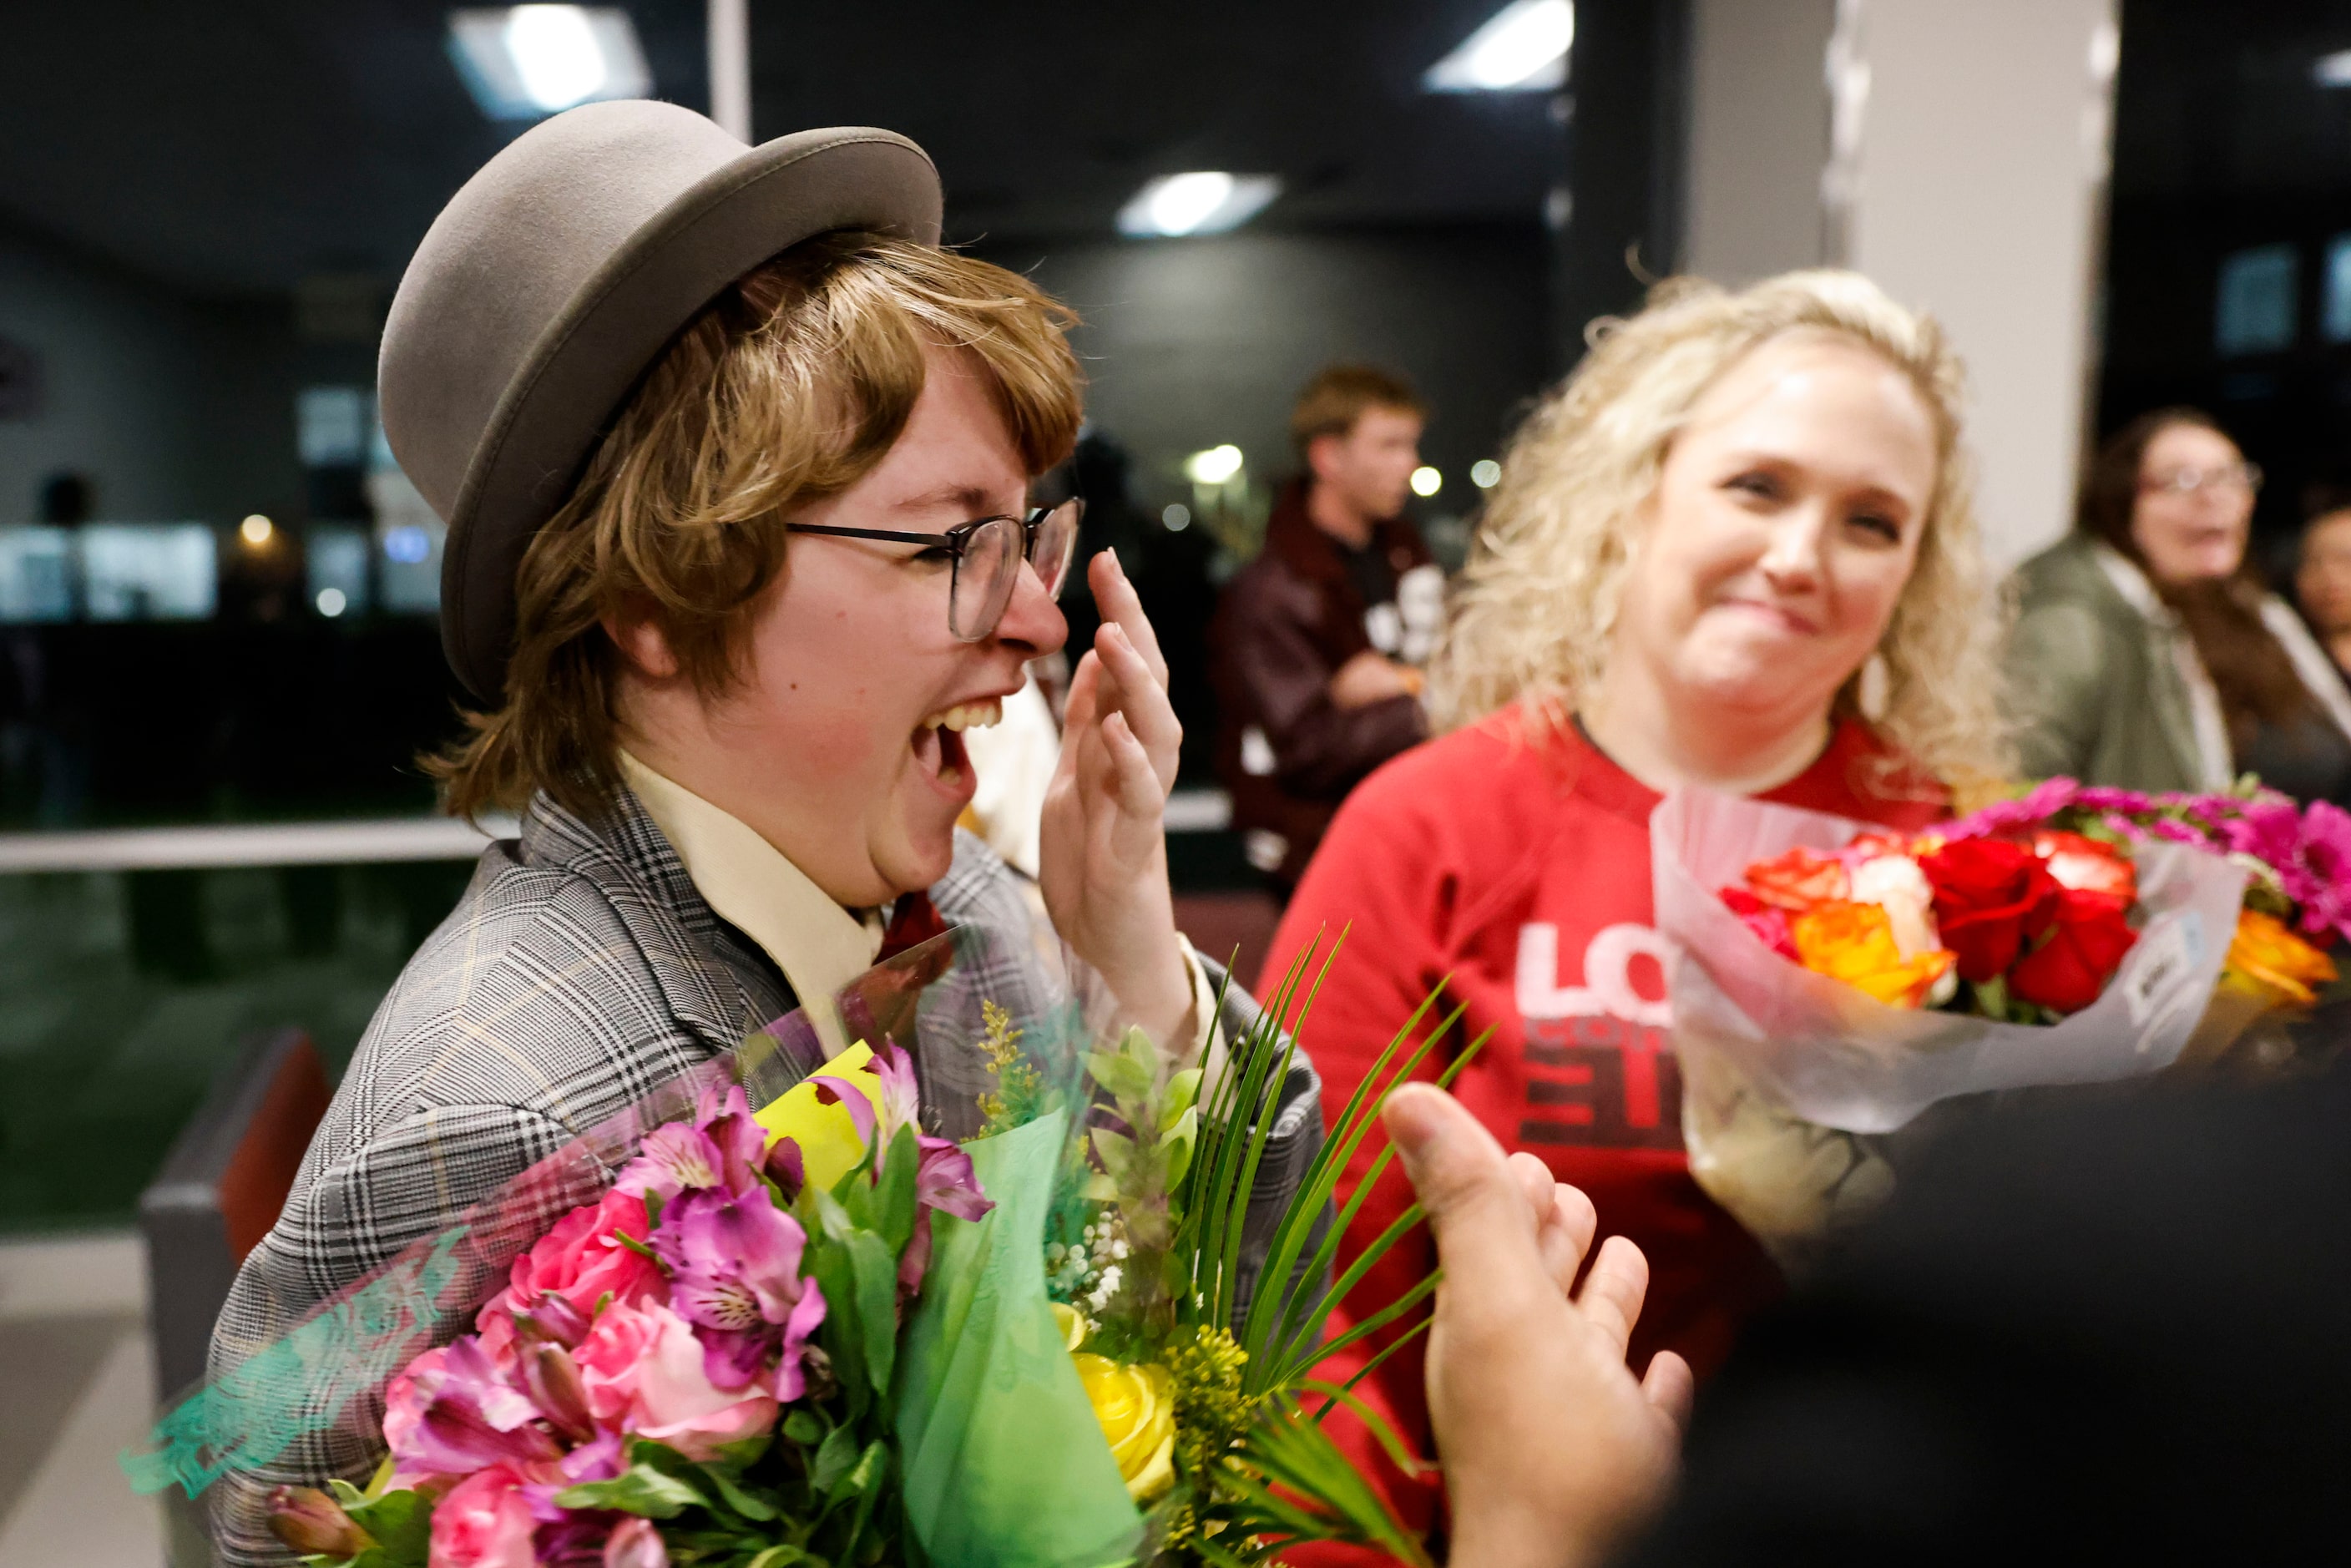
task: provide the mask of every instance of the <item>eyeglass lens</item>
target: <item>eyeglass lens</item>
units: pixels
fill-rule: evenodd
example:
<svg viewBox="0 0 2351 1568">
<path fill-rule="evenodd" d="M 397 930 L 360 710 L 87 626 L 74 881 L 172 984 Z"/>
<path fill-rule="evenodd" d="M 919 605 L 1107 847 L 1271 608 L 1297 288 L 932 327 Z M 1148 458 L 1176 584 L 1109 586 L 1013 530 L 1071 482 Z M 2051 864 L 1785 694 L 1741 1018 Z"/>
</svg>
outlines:
<svg viewBox="0 0 2351 1568">
<path fill-rule="evenodd" d="M 2258 491 L 2262 473 L 2257 465 L 2247 463 L 2210 470 L 2181 469 L 2157 476 L 2150 487 L 2173 494 L 2187 495 L 2208 489 Z"/>
<path fill-rule="evenodd" d="M 979 641 L 991 633 L 1000 621 L 1017 584 L 1026 531 L 1021 520 L 992 517 L 969 533 L 957 567 L 950 606 L 951 631 L 962 641 Z M 1081 506 L 1074 499 L 1053 508 L 1038 525 L 1034 551 L 1029 558 L 1049 596 L 1058 597 L 1074 554 Z"/>
</svg>

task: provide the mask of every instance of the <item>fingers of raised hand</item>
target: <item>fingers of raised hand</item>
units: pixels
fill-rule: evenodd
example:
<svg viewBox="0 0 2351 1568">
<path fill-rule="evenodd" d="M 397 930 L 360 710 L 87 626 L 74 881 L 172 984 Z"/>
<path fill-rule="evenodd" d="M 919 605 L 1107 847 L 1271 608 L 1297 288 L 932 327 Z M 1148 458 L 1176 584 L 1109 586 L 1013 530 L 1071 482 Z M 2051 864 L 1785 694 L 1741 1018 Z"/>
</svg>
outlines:
<svg viewBox="0 0 2351 1568">
<path fill-rule="evenodd" d="M 1165 791 L 1154 760 L 1122 711 L 1110 714 L 1100 727 L 1102 744 L 1113 768 L 1108 782 L 1122 812 L 1130 817 L 1147 819 L 1155 833 L 1164 809 Z"/>
<path fill-rule="evenodd" d="M 1547 1278 L 1530 1195 L 1490 1133 L 1450 1096 L 1430 1085 L 1411 1082 L 1399 1088 L 1387 1103 L 1383 1118 L 1432 1227 L 1447 1282 L 1440 1293 L 1438 1312 L 1461 1333 L 1516 1322 L 1549 1295 L 1555 1306 L 1561 1299 Z"/>
<path fill-rule="evenodd" d="M 1165 686 L 1168 672 L 1155 631 L 1143 609 L 1141 601 L 1114 551 L 1106 549 L 1098 553 L 1089 567 L 1089 581 L 1105 622 L 1117 624 L 1150 671 L 1155 683 Z"/>
<path fill-rule="evenodd" d="M 1510 1154 L 1507 1166 L 1527 1197 L 1530 1214 L 1540 1226 L 1548 1216 L 1552 1207 L 1554 1179 L 1540 1157 L 1525 1151 Z"/>
<path fill-rule="evenodd" d="M 1115 685 L 1115 706 L 1123 712 L 1167 787 L 1172 788 L 1183 733 L 1161 678 L 1156 676 L 1123 629 L 1106 624 L 1097 637 L 1097 650 L 1102 655 L 1103 671 Z M 1105 706 L 1112 700 L 1105 687 Z"/>
<path fill-rule="evenodd" d="M 1555 1184 L 1538 1237 L 1545 1264 L 1563 1297 L 1572 1293 L 1575 1277 L 1592 1246 L 1599 1218 L 1590 1198 L 1578 1188 L 1563 1184 Z"/>
<path fill-rule="evenodd" d="M 1676 1353 L 1665 1350 L 1654 1356 L 1642 1382 L 1642 1392 L 1648 1402 L 1663 1417 L 1677 1441 L 1687 1428 L 1694 1396 L 1694 1376 L 1687 1362 Z"/>
<path fill-rule="evenodd" d="M 1063 732 L 1065 736 L 1075 736 L 1092 727 L 1100 709 L 1102 672 L 1100 658 L 1090 650 L 1080 660 L 1072 676 L 1063 712 Z M 1069 755 L 1071 748 L 1065 746 L 1064 756 Z"/>
<path fill-rule="evenodd" d="M 1636 1245 L 1623 1236 L 1612 1236 L 1603 1243 L 1576 1301 L 1585 1317 L 1605 1334 L 1621 1358 L 1641 1311 L 1649 1271 L 1644 1256 Z"/>
</svg>

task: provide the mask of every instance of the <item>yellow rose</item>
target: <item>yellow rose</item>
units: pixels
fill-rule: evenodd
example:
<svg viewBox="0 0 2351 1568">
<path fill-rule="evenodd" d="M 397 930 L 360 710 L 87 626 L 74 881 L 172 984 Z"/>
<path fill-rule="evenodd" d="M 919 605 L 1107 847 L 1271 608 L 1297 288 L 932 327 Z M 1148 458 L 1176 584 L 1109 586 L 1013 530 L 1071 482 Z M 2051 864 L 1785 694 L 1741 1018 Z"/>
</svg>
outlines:
<svg viewBox="0 0 2351 1568">
<path fill-rule="evenodd" d="M 2248 982 L 2286 1001 L 2307 1006 L 2315 1000 L 2315 988 L 2332 983 L 2338 976 L 2332 959 L 2271 915 L 2254 909 L 2244 909 L 2226 956 L 2225 977 Z"/>
<path fill-rule="evenodd" d="M 1889 1006 L 1917 1009 L 1929 1003 L 1938 984 L 1953 967 L 1957 956 L 1949 950 L 1934 949 L 1906 959 L 1897 942 L 1889 912 L 1876 904 L 1826 900 L 1791 921 L 1792 938 L 1802 967 L 1851 985 Z"/>
<path fill-rule="evenodd" d="M 1171 1375 L 1164 1366 L 1122 1364 L 1091 1353 L 1076 1352 L 1071 1357 L 1133 1500 L 1146 1505 L 1165 1492 L 1173 1484 L 1174 1405 Z"/>
</svg>

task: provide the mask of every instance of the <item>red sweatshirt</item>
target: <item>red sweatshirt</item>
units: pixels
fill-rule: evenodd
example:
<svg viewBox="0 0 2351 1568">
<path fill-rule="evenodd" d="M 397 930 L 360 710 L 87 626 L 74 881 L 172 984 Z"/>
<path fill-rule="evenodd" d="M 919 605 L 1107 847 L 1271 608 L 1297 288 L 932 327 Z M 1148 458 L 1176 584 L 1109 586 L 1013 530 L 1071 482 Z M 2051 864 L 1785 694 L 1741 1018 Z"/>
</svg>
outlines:
<svg viewBox="0 0 2351 1568">
<path fill-rule="evenodd" d="M 1343 1106 L 1416 1005 L 1450 975 L 1446 1004 L 1467 1006 L 1455 1035 L 1430 1058 L 1426 1076 L 1489 1027 L 1495 1033 L 1452 1089 L 1508 1148 L 1531 1150 L 1596 1204 L 1603 1233 L 1630 1236 L 1648 1257 L 1652 1282 L 1632 1352 L 1636 1368 L 1660 1347 L 1680 1351 L 1702 1377 L 1724 1356 L 1739 1322 L 1778 1291 L 1777 1275 L 1755 1244 L 1689 1177 L 1680 1131 L 1680 1080 L 1670 1045 L 1662 939 L 1654 929 L 1648 817 L 1661 797 L 1621 769 L 1572 727 L 1536 736 L 1514 707 L 1400 756 L 1368 778 L 1343 806 L 1283 920 L 1258 992 L 1263 997 L 1317 934 L 1352 928 L 1303 1023 L 1301 1039 L 1325 1079 L 1324 1103 Z M 1944 815 L 1937 804 L 1873 791 L 1867 764 L 1884 755 L 1862 725 L 1845 723 L 1811 768 L 1762 799 L 1909 831 Z M 1424 1457 L 1431 1456 L 1419 1340 L 1386 1361 L 1363 1389 Z M 1425 1229 L 1398 1245 L 1348 1298 L 1342 1318 L 1364 1316 L 1397 1297 L 1436 1265 Z M 1436 1480 L 1405 1481 L 1353 1419 L 1332 1423 L 1356 1462 L 1383 1480 L 1408 1521 L 1424 1530 L 1435 1517 Z M 1392 1168 L 1349 1228 L 1343 1260 L 1382 1232 L 1412 1201 L 1408 1184 Z M 1351 1191 L 1385 1141 L 1375 1134 L 1359 1149 L 1343 1191 Z M 1298 1563 L 1348 1560 L 1311 1550 L 1290 1554 Z"/>
</svg>

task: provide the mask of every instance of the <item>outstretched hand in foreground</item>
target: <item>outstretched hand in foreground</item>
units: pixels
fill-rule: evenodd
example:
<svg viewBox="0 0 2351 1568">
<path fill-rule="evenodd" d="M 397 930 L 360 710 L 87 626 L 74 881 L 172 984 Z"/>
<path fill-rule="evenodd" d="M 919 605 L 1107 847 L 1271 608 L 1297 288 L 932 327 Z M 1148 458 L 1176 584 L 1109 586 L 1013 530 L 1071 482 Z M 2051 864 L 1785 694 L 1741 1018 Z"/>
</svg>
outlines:
<svg viewBox="0 0 2351 1568">
<path fill-rule="evenodd" d="M 1443 1270 L 1426 1355 L 1428 1407 L 1452 1508 L 1452 1563 L 1462 1568 L 1579 1568 L 1599 1561 L 1659 1503 L 1671 1479 L 1693 1386 L 1688 1366 L 1673 1353 L 1660 1353 L 1639 1382 L 1625 1364 L 1626 1345 L 1646 1291 L 1647 1266 L 1636 1245 L 1619 1236 L 1604 1243 L 1580 1293 L 1572 1287 L 1598 1227 L 1593 1204 L 1530 1154 L 1507 1155 L 1476 1118 L 1439 1089 L 1407 1083 L 1386 1104 L 1384 1124 L 1430 1220 Z"/>
</svg>

